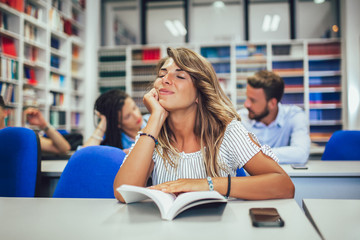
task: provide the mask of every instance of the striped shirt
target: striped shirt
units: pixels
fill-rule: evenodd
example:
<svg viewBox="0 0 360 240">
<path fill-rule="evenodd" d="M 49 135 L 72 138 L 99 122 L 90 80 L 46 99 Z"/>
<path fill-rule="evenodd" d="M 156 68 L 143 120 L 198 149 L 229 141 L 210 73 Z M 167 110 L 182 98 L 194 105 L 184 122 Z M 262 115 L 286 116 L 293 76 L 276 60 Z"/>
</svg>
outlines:
<svg viewBox="0 0 360 240">
<path fill-rule="evenodd" d="M 219 156 L 218 160 L 221 167 L 220 170 L 220 176 L 226 177 L 229 173 L 232 176 L 236 176 L 236 170 L 244 165 L 255 155 L 260 151 L 262 152 L 276 161 L 279 161 L 270 148 L 266 145 L 259 147 L 253 142 L 251 140 L 249 134 L 258 143 L 256 136 L 246 130 L 240 121 L 234 120 L 227 126 L 219 152 Z M 177 160 L 169 154 L 171 159 L 176 163 L 177 167 L 175 168 L 171 167 L 168 163 L 165 164 L 161 155 L 154 149 L 152 159 L 154 162 L 154 168 L 152 174 L 152 180 L 154 185 L 169 181 L 174 181 L 178 179 L 185 178 L 199 179 L 207 177 L 206 171 L 201 151 L 190 153 L 181 152 Z M 135 145 L 139 138 L 139 134 L 135 141 Z"/>
</svg>

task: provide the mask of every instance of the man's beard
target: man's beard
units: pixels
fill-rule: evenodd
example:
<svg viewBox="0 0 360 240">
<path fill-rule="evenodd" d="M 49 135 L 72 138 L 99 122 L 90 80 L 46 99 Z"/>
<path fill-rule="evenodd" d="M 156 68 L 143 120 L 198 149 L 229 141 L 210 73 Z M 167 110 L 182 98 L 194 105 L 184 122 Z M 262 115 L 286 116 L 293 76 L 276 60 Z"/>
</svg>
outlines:
<svg viewBox="0 0 360 240">
<path fill-rule="evenodd" d="M 267 116 L 268 116 L 269 112 L 269 109 L 266 107 L 263 112 L 260 112 L 262 113 L 256 115 L 251 111 L 248 109 L 249 113 L 249 118 L 253 120 L 260 121 Z M 250 111 L 253 114 L 255 115 L 251 117 L 250 115 Z"/>
</svg>

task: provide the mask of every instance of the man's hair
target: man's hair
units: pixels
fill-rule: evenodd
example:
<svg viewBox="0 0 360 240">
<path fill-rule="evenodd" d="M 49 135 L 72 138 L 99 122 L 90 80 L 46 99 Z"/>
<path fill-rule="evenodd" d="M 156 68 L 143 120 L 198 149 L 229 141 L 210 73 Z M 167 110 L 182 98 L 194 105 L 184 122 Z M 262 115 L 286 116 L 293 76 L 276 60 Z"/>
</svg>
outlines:
<svg viewBox="0 0 360 240">
<path fill-rule="evenodd" d="M 273 98 L 277 99 L 278 102 L 280 102 L 284 93 L 284 82 L 282 78 L 278 75 L 270 71 L 264 70 L 260 70 L 262 71 L 257 72 L 254 76 L 248 77 L 247 82 L 251 87 L 256 88 L 261 88 L 264 90 L 266 97 L 267 101 Z"/>
<path fill-rule="evenodd" d="M 2 96 L 0 94 L 0 107 L 4 108 L 5 110 L 5 104 Z"/>
</svg>

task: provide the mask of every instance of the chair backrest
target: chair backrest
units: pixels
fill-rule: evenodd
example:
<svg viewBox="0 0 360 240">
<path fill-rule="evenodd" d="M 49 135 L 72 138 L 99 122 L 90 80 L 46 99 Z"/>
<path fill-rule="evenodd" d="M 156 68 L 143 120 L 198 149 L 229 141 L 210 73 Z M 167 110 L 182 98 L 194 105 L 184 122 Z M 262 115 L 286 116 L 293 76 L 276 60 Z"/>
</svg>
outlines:
<svg viewBox="0 0 360 240">
<path fill-rule="evenodd" d="M 333 134 L 327 143 L 324 152 L 322 156 L 322 160 L 360 160 L 360 131 L 339 130 L 333 133 Z"/>
<path fill-rule="evenodd" d="M 242 168 L 238 168 L 236 172 L 236 176 L 238 177 L 242 177 L 246 176 L 245 170 Z"/>
<path fill-rule="evenodd" d="M 113 187 L 113 182 L 118 171 L 126 154 L 121 149 L 109 146 L 91 146 L 82 148 L 74 153 L 69 160 L 57 184 L 53 197 L 60 198 L 114 198 Z"/>
<path fill-rule="evenodd" d="M 34 197 L 36 189 L 39 179 L 38 174 L 40 174 L 40 165 L 41 153 L 39 137 L 33 130 L 21 127 L 7 127 L 0 130 L 0 196 L 5 197 Z"/>
</svg>

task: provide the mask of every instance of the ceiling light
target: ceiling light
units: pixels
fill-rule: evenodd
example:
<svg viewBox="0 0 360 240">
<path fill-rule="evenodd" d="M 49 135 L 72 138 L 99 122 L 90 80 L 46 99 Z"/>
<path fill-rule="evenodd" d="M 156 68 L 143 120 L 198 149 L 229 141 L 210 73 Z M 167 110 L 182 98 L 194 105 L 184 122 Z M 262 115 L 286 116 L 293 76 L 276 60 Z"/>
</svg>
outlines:
<svg viewBox="0 0 360 240">
<path fill-rule="evenodd" d="M 271 16 L 269 15 L 265 15 L 263 20 L 262 29 L 264 32 L 265 32 L 269 31 L 270 27 L 271 20 Z"/>
<path fill-rule="evenodd" d="M 187 34 L 187 31 L 184 26 L 180 21 L 181 20 L 174 20 L 173 23 L 175 26 L 179 34 L 179 35 L 184 36 Z"/>
<path fill-rule="evenodd" d="M 225 7 L 225 3 L 222 1 L 216 1 L 213 3 L 213 7 L 218 8 L 224 8 Z"/>
<path fill-rule="evenodd" d="M 325 2 L 325 0 L 314 0 L 314 3 L 317 4 L 321 4 Z"/>
<path fill-rule="evenodd" d="M 168 20 L 167 19 L 164 23 L 165 25 L 172 35 L 176 37 L 179 36 L 179 33 L 176 28 L 172 21 Z"/>
<path fill-rule="evenodd" d="M 277 31 L 277 30 L 279 26 L 279 24 L 281 19 L 279 15 L 275 14 L 272 19 L 271 24 L 271 28 L 270 26 L 271 31 Z"/>
</svg>

